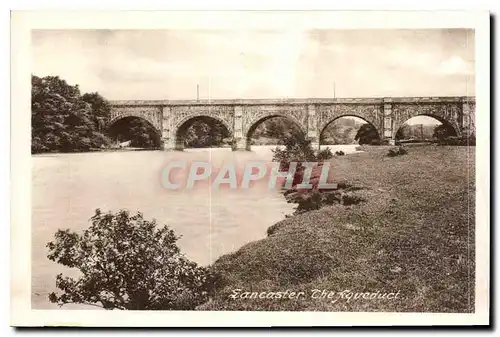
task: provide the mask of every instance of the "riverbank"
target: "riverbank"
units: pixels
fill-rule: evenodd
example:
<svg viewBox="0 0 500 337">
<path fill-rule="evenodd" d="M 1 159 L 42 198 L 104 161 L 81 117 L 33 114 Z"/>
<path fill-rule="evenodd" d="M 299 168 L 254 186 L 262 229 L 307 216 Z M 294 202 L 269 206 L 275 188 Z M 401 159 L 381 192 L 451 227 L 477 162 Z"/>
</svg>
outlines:
<svg viewBox="0 0 500 337">
<path fill-rule="evenodd" d="M 359 154 L 333 158 L 331 167 L 336 179 L 345 180 L 358 189 L 357 194 L 366 201 L 350 206 L 336 205 L 288 218 L 270 227 L 267 238 L 249 243 L 233 253 L 222 256 L 211 266 L 222 275 L 215 298 L 198 309 L 207 310 L 395 311 L 420 312 L 470 312 L 474 310 L 474 291 L 475 159 L 475 148 L 465 147 L 421 146 L 410 148 L 407 155 L 391 158 L 386 156 L 387 147 L 372 147 Z M 398 298 L 351 299 L 335 296 L 318 298 L 316 290 L 337 292 L 348 291 L 355 293 L 398 293 Z M 242 298 L 234 295 L 243 292 L 268 294 L 289 291 L 306 294 L 302 297 L 264 298 Z"/>
</svg>

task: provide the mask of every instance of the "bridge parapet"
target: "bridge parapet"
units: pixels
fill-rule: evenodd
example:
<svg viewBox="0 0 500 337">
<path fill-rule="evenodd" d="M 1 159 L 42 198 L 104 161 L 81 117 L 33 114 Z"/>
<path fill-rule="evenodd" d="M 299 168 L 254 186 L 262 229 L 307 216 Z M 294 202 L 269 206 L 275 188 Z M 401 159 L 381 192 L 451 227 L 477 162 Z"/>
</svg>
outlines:
<svg viewBox="0 0 500 337">
<path fill-rule="evenodd" d="M 343 98 L 292 98 L 270 99 L 214 99 L 208 100 L 204 99 L 200 100 L 111 100 L 110 103 L 113 106 L 160 106 L 183 105 L 257 105 L 280 104 L 345 104 L 349 103 L 372 104 L 376 103 L 381 104 L 385 102 L 402 103 L 414 103 L 437 102 L 447 103 L 450 102 L 475 102 L 475 96 L 430 96 L 428 97 L 383 97 L 367 98 L 363 97 Z"/>
</svg>

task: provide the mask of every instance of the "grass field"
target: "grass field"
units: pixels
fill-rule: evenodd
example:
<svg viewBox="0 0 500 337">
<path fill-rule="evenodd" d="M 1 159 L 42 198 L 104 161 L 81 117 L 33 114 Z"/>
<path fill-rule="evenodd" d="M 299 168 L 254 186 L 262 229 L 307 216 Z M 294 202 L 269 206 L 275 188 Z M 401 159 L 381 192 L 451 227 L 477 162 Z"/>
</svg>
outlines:
<svg viewBox="0 0 500 337">
<path fill-rule="evenodd" d="M 352 206 L 334 205 L 283 220 L 272 227 L 267 238 L 246 245 L 234 253 L 220 257 L 212 266 L 223 276 L 214 299 L 198 308 L 202 310 L 359 311 L 461 312 L 472 312 L 474 307 L 474 271 L 475 181 L 475 148 L 457 147 L 420 146 L 410 148 L 407 155 L 391 158 L 386 156 L 387 147 L 371 147 L 367 152 L 332 158 L 332 170 L 335 178 L 360 188 L 357 192 L 366 201 Z M 309 296 L 314 289 L 338 292 L 346 290 L 354 292 L 399 292 L 398 299 L 355 299 L 313 298 Z M 302 291 L 307 295 L 294 299 L 234 299 L 229 296 L 235 288 L 250 292 Z"/>
</svg>

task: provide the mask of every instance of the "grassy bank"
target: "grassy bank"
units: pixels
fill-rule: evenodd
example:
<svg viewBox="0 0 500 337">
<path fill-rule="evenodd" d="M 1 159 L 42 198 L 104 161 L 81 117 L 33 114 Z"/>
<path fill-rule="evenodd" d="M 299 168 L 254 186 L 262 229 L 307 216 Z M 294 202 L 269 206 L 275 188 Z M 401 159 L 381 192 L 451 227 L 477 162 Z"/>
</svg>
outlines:
<svg viewBox="0 0 500 337">
<path fill-rule="evenodd" d="M 234 253 L 223 256 L 214 263 L 213 268 L 223 275 L 214 299 L 199 308 L 207 310 L 282 310 L 357 311 L 400 311 L 467 312 L 474 310 L 474 263 L 475 185 L 474 148 L 454 147 L 419 146 L 410 149 L 407 155 L 389 159 L 386 147 L 372 147 L 366 152 L 334 158 L 331 172 L 337 180 L 345 180 L 360 189 L 356 192 L 366 201 L 352 206 L 334 205 L 283 220 L 269 229 L 267 238 L 246 245 Z M 332 303 L 333 298 L 310 298 L 314 289 L 336 291 L 350 290 L 354 292 L 399 292 L 398 299 L 349 300 L 341 299 Z M 252 292 L 303 291 L 306 295 L 297 299 L 233 299 L 229 296 L 236 289 Z"/>
</svg>

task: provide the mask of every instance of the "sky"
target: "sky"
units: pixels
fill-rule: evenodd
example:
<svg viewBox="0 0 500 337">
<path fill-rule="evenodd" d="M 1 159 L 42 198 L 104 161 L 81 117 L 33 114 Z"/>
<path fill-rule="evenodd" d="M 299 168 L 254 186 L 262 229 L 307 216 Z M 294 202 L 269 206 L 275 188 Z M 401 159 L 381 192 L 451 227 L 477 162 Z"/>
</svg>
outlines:
<svg viewBox="0 0 500 337">
<path fill-rule="evenodd" d="M 127 100 L 196 99 L 198 84 L 200 99 L 311 98 L 350 97 L 440 96 L 475 95 L 474 86 L 475 80 L 474 31 L 465 29 L 393 30 L 295 30 L 284 31 L 244 30 L 41 30 L 32 30 L 32 73 L 38 76 L 58 75 L 70 84 L 78 84 L 83 92 L 98 92 L 109 100 Z"/>
</svg>

